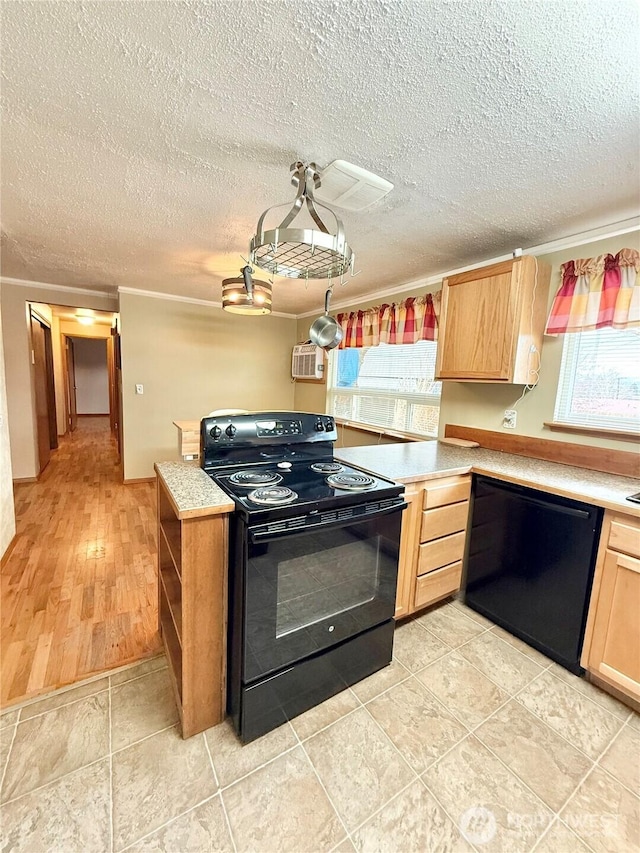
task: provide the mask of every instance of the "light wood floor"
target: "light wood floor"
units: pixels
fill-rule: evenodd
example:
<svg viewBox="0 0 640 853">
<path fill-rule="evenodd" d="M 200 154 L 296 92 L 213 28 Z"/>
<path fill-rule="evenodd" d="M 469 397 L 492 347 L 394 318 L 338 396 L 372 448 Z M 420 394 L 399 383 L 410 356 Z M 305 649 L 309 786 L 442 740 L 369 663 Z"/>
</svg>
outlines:
<svg viewBox="0 0 640 853">
<path fill-rule="evenodd" d="M 155 488 L 152 483 L 122 485 L 108 417 L 80 417 L 77 431 L 63 438 L 38 483 L 16 485 L 17 542 L 1 574 L 0 601 L 1 658 L 0 703 L 3 707 L 160 651 L 157 623 Z"/>
</svg>

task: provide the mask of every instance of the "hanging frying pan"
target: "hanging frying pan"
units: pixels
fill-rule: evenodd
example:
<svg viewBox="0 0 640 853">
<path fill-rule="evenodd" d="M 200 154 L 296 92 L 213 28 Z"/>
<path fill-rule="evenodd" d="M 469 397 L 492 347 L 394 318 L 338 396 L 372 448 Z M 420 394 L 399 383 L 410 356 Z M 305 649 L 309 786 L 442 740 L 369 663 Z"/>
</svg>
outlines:
<svg viewBox="0 0 640 853">
<path fill-rule="evenodd" d="M 339 345 L 343 337 L 343 333 L 342 329 L 334 317 L 329 316 L 329 306 L 331 295 L 331 288 L 326 290 L 325 301 L 325 313 L 314 321 L 310 328 L 310 338 L 312 342 L 326 350 L 332 349 Z"/>
</svg>

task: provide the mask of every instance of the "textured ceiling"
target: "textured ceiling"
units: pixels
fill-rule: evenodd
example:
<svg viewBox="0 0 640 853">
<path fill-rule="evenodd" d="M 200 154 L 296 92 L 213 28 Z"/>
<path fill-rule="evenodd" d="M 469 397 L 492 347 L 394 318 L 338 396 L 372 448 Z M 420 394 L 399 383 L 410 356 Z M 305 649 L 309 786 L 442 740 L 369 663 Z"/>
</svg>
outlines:
<svg viewBox="0 0 640 853">
<path fill-rule="evenodd" d="M 396 185 L 391 194 L 367 211 L 341 213 L 360 274 L 335 293 L 336 306 L 406 282 L 629 217 L 638 209 L 638 3 L 634 0 L 318 0 L 223 0 L 216 2 L 3 2 L 2 272 L 5 276 L 101 290 L 129 287 L 220 301 L 222 277 L 238 275 L 259 215 L 265 207 L 294 200 L 288 165 L 298 158 L 324 165 L 340 157 L 379 174 Z M 325 283 L 276 279 L 273 310 L 298 314 L 321 307 Z"/>
</svg>

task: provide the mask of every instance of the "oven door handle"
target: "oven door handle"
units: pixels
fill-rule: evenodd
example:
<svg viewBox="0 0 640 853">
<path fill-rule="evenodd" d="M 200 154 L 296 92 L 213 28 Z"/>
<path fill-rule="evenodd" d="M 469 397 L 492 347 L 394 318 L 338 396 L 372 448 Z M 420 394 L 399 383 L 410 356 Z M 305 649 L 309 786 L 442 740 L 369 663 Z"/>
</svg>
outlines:
<svg viewBox="0 0 640 853">
<path fill-rule="evenodd" d="M 302 516 L 287 519 L 281 522 L 271 522 L 248 528 L 248 535 L 252 543 L 285 538 L 303 533 L 310 533 L 318 529 L 326 530 L 335 527 L 342 527 L 376 518 L 396 512 L 402 512 L 407 507 L 407 503 L 403 501 L 394 505 L 373 511 L 359 513 L 349 517 L 335 517 L 340 512 L 332 513 L 328 510 L 321 515 L 335 516 L 325 521 L 319 520 L 306 523 L 308 516 Z"/>
</svg>

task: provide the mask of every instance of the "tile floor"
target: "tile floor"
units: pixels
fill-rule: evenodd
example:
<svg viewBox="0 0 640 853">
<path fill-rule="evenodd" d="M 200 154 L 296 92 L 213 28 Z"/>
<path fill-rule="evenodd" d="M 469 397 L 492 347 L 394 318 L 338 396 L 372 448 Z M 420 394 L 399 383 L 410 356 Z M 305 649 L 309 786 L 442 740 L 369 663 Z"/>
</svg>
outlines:
<svg viewBox="0 0 640 853">
<path fill-rule="evenodd" d="M 635 851 L 640 847 L 640 717 L 602 691 L 573 676 L 457 602 L 450 602 L 398 627 L 393 665 L 243 748 L 227 722 L 183 742 L 163 657 L 6 712 L 0 718 L 1 832 L 4 851 L 172 851 L 256 851 L 270 853 L 325 851 L 488 851 L 552 853 Z"/>
</svg>

